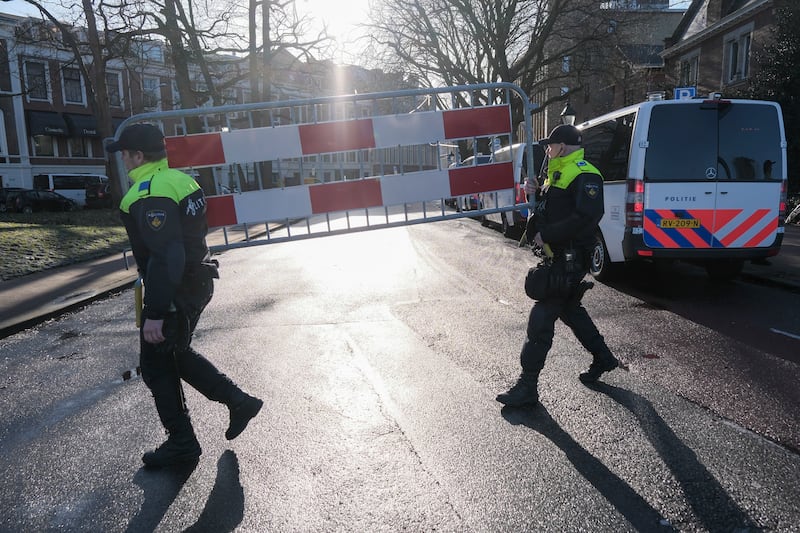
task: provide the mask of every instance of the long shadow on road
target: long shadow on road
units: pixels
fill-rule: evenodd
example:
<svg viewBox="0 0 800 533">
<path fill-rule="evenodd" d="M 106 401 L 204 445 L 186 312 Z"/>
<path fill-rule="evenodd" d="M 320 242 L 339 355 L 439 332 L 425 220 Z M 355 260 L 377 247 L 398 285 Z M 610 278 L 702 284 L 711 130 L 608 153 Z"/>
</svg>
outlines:
<svg viewBox="0 0 800 533">
<path fill-rule="evenodd" d="M 195 523 L 183 532 L 227 532 L 234 531 L 241 522 L 244 515 L 244 492 L 239 479 L 240 470 L 237 456 L 232 450 L 226 450 L 218 460 L 216 481 L 203 510 Z"/>
<path fill-rule="evenodd" d="M 664 523 L 662 515 L 643 498 L 625 481 L 615 474 L 599 460 L 574 440 L 550 415 L 545 407 L 539 403 L 534 409 L 504 407 L 501 411 L 502 416 L 511 424 L 527 426 L 552 441 L 558 448 L 562 450 L 578 472 L 602 494 L 637 531 L 668 531 L 668 527 L 658 526 Z"/>
<path fill-rule="evenodd" d="M 693 450 L 685 445 L 658 413 L 649 400 L 634 392 L 603 383 L 598 383 L 589 387 L 608 396 L 633 414 L 644 434 L 681 488 L 684 498 L 692 510 L 693 518 L 703 530 L 712 532 L 733 531 L 758 531 L 758 526 L 731 497 L 702 463 Z M 512 424 L 521 424 L 531 428 L 546 437 L 562 450 L 578 472 L 598 490 L 628 521 L 638 531 L 666 530 L 669 522 L 625 481 L 615 474 L 564 431 L 541 404 L 532 409 L 503 408 L 502 415 Z"/>
<path fill-rule="evenodd" d="M 758 530 L 758 526 L 731 497 L 702 463 L 694 451 L 685 445 L 658 413 L 649 400 L 634 392 L 603 383 L 598 383 L 589 387 L 608 396 L 631 412 L 637 420 L 644 434 L 681 487 L 682 491 L 696 518 L 709 531 L 749 531 Z"/>
<path fill-rule="evenodd" d="M 217 474 L 214 486 L 196 523 L 184 530 L 186 532 L 227 532 L 234 531 L 244 517 L 244 495 L 239 476 L 240 471 L 238 459 L 233 451 L 227 449 L 220 457 L 217 464 Z M 144 490 L 144 500 L 138 512 L 127 526 L 126 533 L 150 532 L 156 530 L 174 501 L 197 466 L 197 462 L 178 468 L 157 470 L 141 468 L 134 477 L 134 483 Z"/>
</svg>

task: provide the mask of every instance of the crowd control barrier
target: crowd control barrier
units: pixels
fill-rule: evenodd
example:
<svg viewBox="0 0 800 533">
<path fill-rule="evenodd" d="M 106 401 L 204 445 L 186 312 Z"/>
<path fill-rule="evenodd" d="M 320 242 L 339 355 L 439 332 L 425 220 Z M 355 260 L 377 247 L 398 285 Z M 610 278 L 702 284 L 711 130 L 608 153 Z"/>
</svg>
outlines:
<svg viewBox="0 0 800 533">
<path fill-rule="evenodd" d="M 531 145 L 530 100 L 520 88 L 509 82 L 290 100 L 147 113 L 132 116 L 120 124 L 116 136 L 128 125 L 144 122 L 156 123 L 163 129 L 170 166 L 198 176 L 204 172 L 213 177 L 217 194 L 207 195 L 207 215 L 210 227 L 222 227 L 225 233 L 224 244 L 215 246 L 214 250 L 259 245 L 313 237 L 528 209 L 527 203 L 517 201 L 518 177 L 513 161 L 495 162 L 489 156 L 486 165 L 462 166 L 458 163 L 474 155 L 488 155 L 514 142 L 515 133 L 524 127 L 526 144 Z M 481 195 L 481 203 L 472 211 L 459 210 L 452 199 Z M 235 242 L 227 237 L 230 230 L 244 231 L 245 239 Z M 512 124 L 515 110 L 522 121 L 521 127 Z M 184 134 L 192 124 L 203 133 Z M 529 149 L 527 167 L 534 168 Z"/>
</svg>

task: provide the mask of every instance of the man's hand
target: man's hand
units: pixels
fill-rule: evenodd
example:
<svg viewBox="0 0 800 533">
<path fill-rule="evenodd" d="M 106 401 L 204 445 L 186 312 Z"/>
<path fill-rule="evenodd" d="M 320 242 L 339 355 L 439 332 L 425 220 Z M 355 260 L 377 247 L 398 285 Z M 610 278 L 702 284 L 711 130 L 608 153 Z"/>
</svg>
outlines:
<svg viewBox="0 0 800 533">
<path fill-rule="evenodd" d="M 539 184 L 537 178 L 527 178 L 524 184 L 525 193 L 532 196 L 536 193 L 539 188 Z"/>
<path fill-rule="evenodd" d="M 162 342 L 166 339 L 163 335 L 163 320 L 145 319 L 145 321 L 142 330 L 143 337 L 145 341 L 151 344 L 157 344 Z"/>
</svg>

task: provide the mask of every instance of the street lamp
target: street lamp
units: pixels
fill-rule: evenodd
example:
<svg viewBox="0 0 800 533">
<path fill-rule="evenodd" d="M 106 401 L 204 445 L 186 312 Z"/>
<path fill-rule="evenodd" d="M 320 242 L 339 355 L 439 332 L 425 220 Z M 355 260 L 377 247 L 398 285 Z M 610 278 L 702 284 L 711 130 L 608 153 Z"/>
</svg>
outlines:
<svg viewBox="0 0 800 533">
<path fill-rule="evenodd" d="M 572 107 L 568 101 L 560 115 L 561 116 L 562 124 L 570 125 L 574 125 L 576 117 L 576 112 Z"/>
</svg>

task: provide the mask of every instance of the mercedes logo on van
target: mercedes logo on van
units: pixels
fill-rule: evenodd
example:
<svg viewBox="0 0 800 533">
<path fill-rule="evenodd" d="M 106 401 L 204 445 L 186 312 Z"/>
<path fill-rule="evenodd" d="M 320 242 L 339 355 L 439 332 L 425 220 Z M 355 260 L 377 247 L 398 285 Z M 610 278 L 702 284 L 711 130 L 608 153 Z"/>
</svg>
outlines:
<svg viewBox="0 0 800 533">
<path fill-rule="evenodd" d="M 707 179 L 712 179 L 716 178 L 717 174 L 717 170 L 713 167 L 706 168 L 705 175 Z"/>
</svg>

